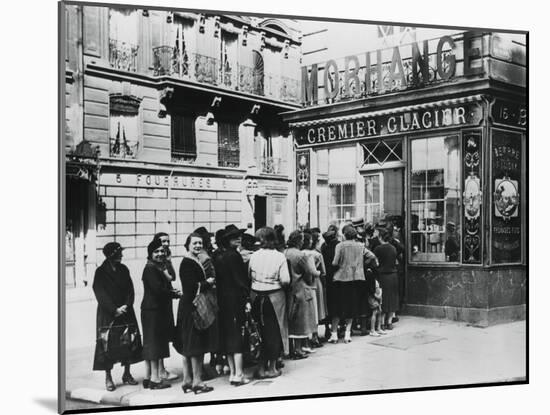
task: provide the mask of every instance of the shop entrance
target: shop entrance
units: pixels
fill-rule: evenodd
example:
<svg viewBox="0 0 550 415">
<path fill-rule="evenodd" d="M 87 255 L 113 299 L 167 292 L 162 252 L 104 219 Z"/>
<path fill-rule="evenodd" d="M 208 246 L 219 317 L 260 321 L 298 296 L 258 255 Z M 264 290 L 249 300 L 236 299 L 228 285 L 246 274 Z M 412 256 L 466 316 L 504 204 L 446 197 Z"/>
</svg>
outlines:
<svg viewBox="0 0 550 415">
<path fill-rule="evenodd" d="M 267 200 L 265 196 L 255 196 L 254 205 L 254 222 L 255 220 L 254 227 L 255 231 L 261 228 L 266 226 L 267 218 Z"/>
</svg>

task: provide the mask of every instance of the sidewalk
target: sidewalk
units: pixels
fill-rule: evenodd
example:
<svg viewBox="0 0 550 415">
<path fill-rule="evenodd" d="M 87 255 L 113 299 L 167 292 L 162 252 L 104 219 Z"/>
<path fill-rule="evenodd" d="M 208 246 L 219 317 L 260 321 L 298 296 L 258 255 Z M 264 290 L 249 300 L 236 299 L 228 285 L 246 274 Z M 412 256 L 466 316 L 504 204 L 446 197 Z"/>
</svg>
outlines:
<svg viewBox="0 0 550 415">
<path fill-rule="evenodd" d="M 171 348 L 171 358 L 165 360 L 167 368 L 180 376 L 170 388 L 158 391 L 144 390 L 141 385 L 144 373 L 143 363 L 132 366 L 132 374 L 141 384 L 137 386 L 121 386 L 122 367 L 116 366 L 113 372 L 113 379 L 118 386 L 115 392 L 107 392 L 104 388 L 104 373 L 91 371 L 94 347 L 67 351 L 67 398 L 110 405 L 120 405 L 127 406 L 208 401 L 361 391 L 515 381 L 524 380 L 526 373 L 526 321 L 521 321 L 484 328 L 477 328 L 461 323 L 402 316 L 392 332 L 379 338 L 354 336 L 351 343 L 326 344 L 307 359 L 296 361 L 286 360 L 282 377 L 268 380 L 254 380 L 248 385 L 237 387 L 230 386 L 226 375 L 206 382 L 215 388 L 211 393 L 195 395 L 191 393 L 184 394 L 181 389 L 181 357 Z M 251 368 L 246 371 L 251 376 Z"/>
</svg>

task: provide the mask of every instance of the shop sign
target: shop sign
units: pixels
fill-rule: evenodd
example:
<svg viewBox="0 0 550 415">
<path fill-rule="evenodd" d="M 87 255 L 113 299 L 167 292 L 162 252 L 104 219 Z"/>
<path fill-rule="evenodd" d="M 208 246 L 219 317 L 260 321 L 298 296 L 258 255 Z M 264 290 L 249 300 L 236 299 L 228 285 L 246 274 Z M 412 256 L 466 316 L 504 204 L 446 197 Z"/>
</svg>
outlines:
<svg viewBox="0 0 550 415">
<path fill-rule="evenodd" d="M 352 55 L 345 57 L 344 62 L 339 63 L 335 60 L 328 60 L 322 69 L 323 87 L 325 99 L 336 101 L 343 97 L 354 98 L 400 90 L 421 87 L 438 82 L 452 80 L 457 74 L 457 56 L 464 57 L 460 69 L 465 76 L 484 74 L 484 67 L 472 62 L 480 60 L 482 54 L 480 37 L 471 32 L 464 32 L 463 41 L 460 45 L 450 36 L 444 36 L 434 42 L 425 40 L 420 44 L 416 42 L 406 45 L 366 52 L 362 55 Z M 318 103 L 319 65 L 314 63 L 310 68 L 302 66 L 302 105 L 314 105 Z"/>
<path fill-rule="evenodd" d="M 522 155 L 521 151 L 522 147 L 521 134 L 494 129 L 491 148 L 493 194 L 492 195 L 492 233 L 491 237 L 492 249 L 492 263 L 516 263 L 521 261 L 521 206 L 520 202 L 521 188 Z"/>
<path fill-rule="evenodd" d="M 508 126 L 521 127 L 527 127 L 527 110 L 526 105 L 514 102 L 497 99 L 492 103 L 491 110 L 491 115 L 494 123 Z"/>
<path fill-rule="evenodd" d="M 298 147 L 307 147 L 328 144 L 334 144 L 346 141 L 355 141 L 359 139 L 399 135 L 409 133 L 479 124 L 482 119 L 482 108 L 480 104 L 474 102 L 466 104 L 435 108 L 426 108 L 389 114 L 371 116 L 367 113 L 364 117 L 336 122 L 328 122 L 317 125 L 295 128 L 293 131 Z"/>
<path fill-rule="evenodd" d="M 164 188 L 188 190 L 221 191 L 242 191 L 242 183 L 240 180 L 214 177 L 203 177 L 175 175 L 165 175 L 141 173 L 101 173 L 100 180 L 101 185 L 112 186 L 149 188 Z"/>
</svg>

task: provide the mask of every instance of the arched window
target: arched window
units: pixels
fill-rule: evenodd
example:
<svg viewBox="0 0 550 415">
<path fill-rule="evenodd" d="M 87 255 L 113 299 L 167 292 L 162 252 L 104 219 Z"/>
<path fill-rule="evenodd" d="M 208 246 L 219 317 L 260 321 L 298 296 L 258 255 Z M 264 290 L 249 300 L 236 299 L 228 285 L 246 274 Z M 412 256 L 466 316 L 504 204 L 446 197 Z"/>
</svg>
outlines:
<svg viewBox="0 0 550 415">
<path fill-rule="evenodd" d="M 253 79 L 253 89 L 252 93 L 259 95 L 264 95 L 264 63 L 262 55 L 257 51 L 253 51 L 253 71 L 252 75 Z"/>
</svg>

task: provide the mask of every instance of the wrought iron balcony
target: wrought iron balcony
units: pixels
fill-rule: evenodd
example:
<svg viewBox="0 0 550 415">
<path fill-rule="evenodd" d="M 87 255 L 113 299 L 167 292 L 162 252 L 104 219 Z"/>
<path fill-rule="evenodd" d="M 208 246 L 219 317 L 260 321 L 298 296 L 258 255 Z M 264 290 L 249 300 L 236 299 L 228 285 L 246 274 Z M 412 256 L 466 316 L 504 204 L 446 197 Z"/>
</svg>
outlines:
<svg viewBox="0 0 550 415">
<path fill-rule="evenodd" d="M 262 157 L 260 161 L 261 171 L 262 173 L 280 175 L 285 174 L 286 172 L 284 160 L 280 158 L 268 157 Z"/>
<path fill-rule="evenodd" d="M 300 103 L 300 85 L 299 80 L 286 77 L 281 77 L 280 99 L 287 102 L 291 102 Z"/>
<path fill-rule="evenodd" d="M 109 63 L 114 68 L 132 72 L 136 72 L 137 68 L 137 55 L 139 46 L 130 44 L 126 42 L 110 39 L 109 42 Z"/>
<path fill-rule="evenodd" d="M 185 77 L 189 75 L 189 58 L 187 53 L 185 50 L 181 51 L 177 48 L 168 46 L 153 47 L 153 68 L 155 76 L 169 75 L 173 75 Z"/>
<path fill-rule="evenodd" d="M 110 149 L 110 157 L 116 158 L 127 159 L 135 159 L 137 155 L 139 147 L 139 142 L 134 144 L 130 144 L 125 140 L 122 141 L 118 139 L 112 139 Z"/>
<path fill-rule="evenodd" d="M 218 82 L 218 68 L 219 60 L 215 58 L 208 56 L 200 54 L 195 54 L 195 78 L 198 82 L 211 84 L 215 86 Z"/>
<path fill-rule="evenodd" d="M 220 74 L 219 85 L 220 85 L 233 90 L 237 89 L 237 65 L 233 64 L 228 61 L 224 61 L 226 62 L 220 66 Z"/>
<path fill-rule="evenodd" d="M 238 89 L 244 92 L 257 95 L 264 95 L 264 77 L 261 72 L 257 71 L 250 67 L 242 65 L 239 65 L 239 80 Z"/>
<path fill-rule="evenodd" d="M 238 144 L 230 143 L 226 141 L 222 143 L 218 142 L 218 166 L 223 167 L 239 167 L 240 163 L 240 153 Z"/>
</svg>

